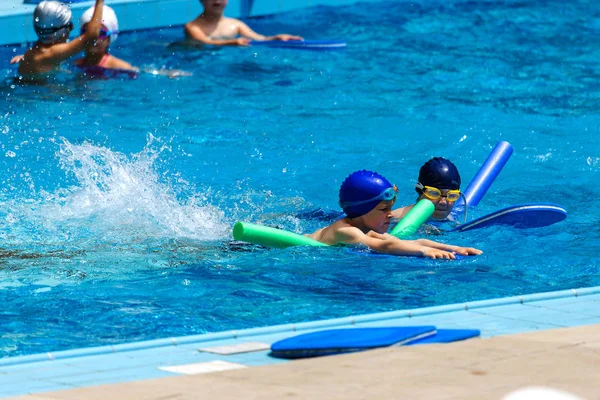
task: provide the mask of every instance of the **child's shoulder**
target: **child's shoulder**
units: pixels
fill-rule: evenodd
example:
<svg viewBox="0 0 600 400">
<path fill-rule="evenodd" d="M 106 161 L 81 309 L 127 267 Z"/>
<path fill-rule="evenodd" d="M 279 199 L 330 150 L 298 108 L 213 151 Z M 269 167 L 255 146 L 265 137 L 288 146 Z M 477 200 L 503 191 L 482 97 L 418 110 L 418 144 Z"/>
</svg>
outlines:
<svg viewBox="0 0 600 400">
<path fill-rule="evenodd" d="M 134 67 L 129 63 L 121 59 L 111 55 L 108 55 L 108 56 L 107 60 L 103 67 L 114 69 L 134 69 Z"/>
<path fill-rule="evenodd" d="M 191 27 L 198 26 L 201 24 L 200 17 L 200 16 L 196 18 L 186 23 L 185 23 L 184 27 L 188 28 Z"/>
<path fill-rule="evenodd" d="M 219 22 L 222 23 L 240 25 L 244 23 L 240 20 L 236 18 L 222 16 Z"/>
<path fill-rule="evenodd" d="M 361 234 L 362 231 L 354 225 L 350 224 L 346 218 L 342 218 L 333 223 L 329 228 L 337 235 L 348 236 L 355 236 Z"/>
</svg>

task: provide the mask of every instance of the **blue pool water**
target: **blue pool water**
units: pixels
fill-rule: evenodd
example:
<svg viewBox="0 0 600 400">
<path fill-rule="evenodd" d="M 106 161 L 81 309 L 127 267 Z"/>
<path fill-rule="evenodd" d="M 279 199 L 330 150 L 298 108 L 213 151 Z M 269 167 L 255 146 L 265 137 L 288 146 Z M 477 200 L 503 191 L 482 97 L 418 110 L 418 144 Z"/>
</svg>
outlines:
<svg viewBox="0 0 600 400">
<path fill-rule="evenodd" d="M 579 287 L 600 285 L 597 184 L 600 180 L 600 41 L 600 4 L 593 1 L 424 1 L 416 2 L 382 2 L 335 8 L 319 7 L 248 21 L 259 33 L 294 32 L 308 39 L 346 38 L 348 49 L 329 53 L 262 48 L 202 50 L 168 46 L 182 38 L 181 27 L 120 35 L 114 54 L 146 69 L 182 69 L 194 76 L 170 79 L 145 73 L 136 80 L 87 80 L 76 74 L 64 74 L 45 86 L 17 85 L 11 79 L 17 73 L 7 60 L 26 48 L 0 48 L 0 263 L 0 353 L 2 357 L 384 311 Z M 415 201 L 414 185 L 420 165 L 432 156 L 444 156 L 456 162 L 466 184 L 499 139 L 511 142 L 516 152 L 477 209 L 471 212 L 473 218 L 512 204 L 549 201 L 563 205 L 570 214 L 565 222 L 537 230 L 493 229 L 431 237 L 440 241 L 482 248 L 483 256 L 452 262 L 393 257 L 372 257 L 338 248 L 300 248 L 268 250 L 232 242 L 231 227 L 240 219 L 302 232 L 313 231 L 327 222 L 317 217 L 337 210 L 338 186 L 351 171 L 364 168 L 379 171 L 399 186 L 399 205 Z"/>
</svg>

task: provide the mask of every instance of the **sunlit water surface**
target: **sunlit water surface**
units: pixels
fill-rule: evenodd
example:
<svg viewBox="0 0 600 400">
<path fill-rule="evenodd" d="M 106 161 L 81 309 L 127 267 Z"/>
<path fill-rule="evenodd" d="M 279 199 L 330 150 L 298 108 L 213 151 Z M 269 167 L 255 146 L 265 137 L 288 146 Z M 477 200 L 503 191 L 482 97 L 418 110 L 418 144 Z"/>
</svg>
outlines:
<svg viewBox="0 0 600 400">
<path fill-rule="evenodd" d="M 192 49 L 169 45 L 182 39 L 181 27 L 121 35 L 112 53 L 145 69 L 181 69 L 194 75 L 173 79 L 142 72 L 139 79 L 90 80 L 68 68 L 45 86 L 15 84 L 16 69 L 8 64 L 9 57 L 24 51 L 24 47 L 0 49 L 0 209 L 0 356 L 10 356 L 419 307 L 554 290 L 600 285 L 597 184 L 600 180 L 600 74 L 600 4 L 595 1 L 433 1 L 366 3 L 340 8 L 319 7 L 248 21 L 255 30 L 266 33 L 292 32 L 309 39 L 344 38 L 349 43 L 346 51 L 322 52 L 259 48 Z M 431 237 L 444 242 L 482 248 L 483 256 L 453 262 L 394 257 L 375 257 L 341 248 L 300 248 L 269 250 L 232 241 L 231 226 L 240 219 L 305 233 L 325 225 L 337 209 L 337 192 L 343 179 L 355 169 L 374 169 L 399 185 L 399 206 L 415 201 L 414 185 L 420 165 L 433 155 L 453 159 L 467 184 L 498 140 L 510 141 L 515 153 L 471 218 L 517 203 L 556 202 L 568 209 L 567 221 L 536 230 L 492 229 Z"/>
</svg>

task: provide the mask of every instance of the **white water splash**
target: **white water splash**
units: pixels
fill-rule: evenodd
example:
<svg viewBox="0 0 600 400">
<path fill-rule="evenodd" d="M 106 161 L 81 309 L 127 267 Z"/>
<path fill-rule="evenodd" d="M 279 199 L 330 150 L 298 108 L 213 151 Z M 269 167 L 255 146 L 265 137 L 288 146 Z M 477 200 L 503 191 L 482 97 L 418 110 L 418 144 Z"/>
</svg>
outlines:
<svg viewBox="0 0 600 400">
<path fill-rule="evenodd" d="M 147 146 L 139 153 L 129 156 L 92 143 L 73 144 L 64 139 L 57 154 L 61 167 L 67 175 L 75 175 L 76 185 L 58 190 L 53 193 L 42 193 L 43 200 L 22 200 L 11 205 L 12 211 L 4 219 L 20 232 L 20 241 L 24 239 L 23 227 L 28 226 L 33 240 L 40 240 L 47 244 L 60 242 L 64 244 L 86 241 L 101 246 L 106 245 L 127 246 L 137 243 L 165 239 L 218 240 L 229 234 L 222 210 L 210 205 L 197 193 L 182 199 L 178 197 L 173 185 L 189 187 L 188 183 L 176 176 L 157 173 L 156 162 L 159 157 L 169 156 L 170 147 L 157 143 L 150 135 Z"/>
</svg>

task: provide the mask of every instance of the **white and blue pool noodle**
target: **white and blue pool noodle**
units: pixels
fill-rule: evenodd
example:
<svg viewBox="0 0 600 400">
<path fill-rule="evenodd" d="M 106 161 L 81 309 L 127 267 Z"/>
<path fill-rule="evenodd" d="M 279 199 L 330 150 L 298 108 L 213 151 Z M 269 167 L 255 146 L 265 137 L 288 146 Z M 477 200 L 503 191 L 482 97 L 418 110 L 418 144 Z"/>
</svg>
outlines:
<svg viewBox="0 0 600 400">
<path fill-rule="evenodd" d="M 512 154 L 514 149 L 511 144 L 505 141 L 499 141 L 496 145 L 484 163 L 474 177 L 463 193 L 465 197 L 461 197 L 455 204 L 452 214 L 455 216 L 462 212 L 465 208 L 465 202 L 468 207 L 473 207 L 477 206 Z"/>
</svg>

